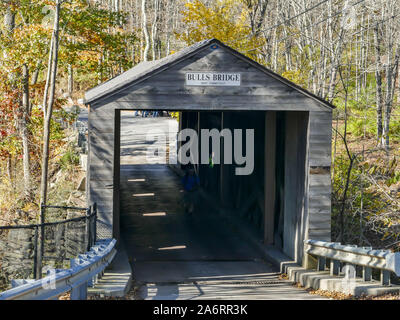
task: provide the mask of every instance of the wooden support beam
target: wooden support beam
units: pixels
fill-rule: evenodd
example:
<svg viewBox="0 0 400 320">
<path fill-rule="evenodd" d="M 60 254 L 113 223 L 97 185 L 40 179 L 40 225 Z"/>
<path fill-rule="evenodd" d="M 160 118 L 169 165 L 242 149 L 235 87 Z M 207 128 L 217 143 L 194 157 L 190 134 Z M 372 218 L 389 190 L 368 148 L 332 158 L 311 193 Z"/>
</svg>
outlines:
<svg viewBox="0 0 400 320">
<path fill-rule="evenodd" d="M 120 196 L 119 198 L 120 192 L 120 125 L 121 111 L 117 109 L 114 115 L 114 149 L 113 182 L 114 180 L 113 187 L 113 215 L 112 222 L 113 236 L 119 244 L 120 232 Z"/>
<path fill-rule="evenodd" d="M 264 184 L 265 188 L 264 205 L 264 243 L 267 245 L 272 245 L 274 241 L 274 227 L 275 205 L 276 179 L 275 175 L 276 137 L 276 112 L 272 111 L 265 112 L 265 140 L 264 147 L 265 156 L 264 169 L 264 177 L 265 181 Z"/>
<path fill-rule="evenodd" d="M 224 180 L 224 164 L 223 166 L 224 158 L 224 145 L 225 141 L 222 137 L 221 139 L 220 148 L 220 166 L 219 164 L 220 172 L 220 187 L 219 194 L 220 202 L 223 206 L 224 200 L 224 195 L 223 197 L 224 187 L 223 188 Z M 220 125 L 220 130 L 221 132 L 224 128 L 224 112 L 221 112 Z"/>
</svg>

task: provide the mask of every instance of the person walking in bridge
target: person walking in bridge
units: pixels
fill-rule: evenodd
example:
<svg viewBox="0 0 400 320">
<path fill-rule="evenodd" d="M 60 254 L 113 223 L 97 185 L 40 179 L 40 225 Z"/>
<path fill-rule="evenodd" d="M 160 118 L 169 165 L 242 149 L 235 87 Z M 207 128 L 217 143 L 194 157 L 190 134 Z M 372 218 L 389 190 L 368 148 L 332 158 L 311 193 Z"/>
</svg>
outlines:
<svg viewBox="0 0 400 320">
<path fill-rule="evenodd" d="M 198 193 L 200 185 L 200 180 L 198 176 L 195 171 L 194 167 L 192 165 L 185 168 L 185 174 L 183 178 L 182 177 L 182 181 L 184 188 L 184 201 L 185 213 L 191 216 L 195 210 L 197 206 L 198 202 Z"/>
</svg>

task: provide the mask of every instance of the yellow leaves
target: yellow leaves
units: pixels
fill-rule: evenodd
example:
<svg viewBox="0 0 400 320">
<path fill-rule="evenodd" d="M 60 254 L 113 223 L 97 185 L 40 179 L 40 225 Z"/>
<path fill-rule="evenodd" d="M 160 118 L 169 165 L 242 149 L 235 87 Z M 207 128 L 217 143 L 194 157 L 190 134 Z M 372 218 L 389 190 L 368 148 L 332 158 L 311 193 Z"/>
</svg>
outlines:
<svg viewBox="0 0 400 320">
<path fill-rule="evenodd" d="M 390 232 L 388 231 L 386 231 L 383 236 L 382 239 L 383 240 L 385 240 L 390 234 Z"/>
<path fill-rule="evenodd" d="M 31 66 L 35 65 L 34 60 L 42 57 L 42 56 L 45 51 L 50 34 L 44 27 L 38 24 L 23 25 L 19 28 L 16 28 L 8 41 L 3 43 L 4 60 L 2 61 L 6 66 L 19 65 L 23 63 L 27 63 Z"/>
<path fill-rule="evenodd" d="M 184 41 L 189 45 L 205 39 L 215 38 L 225 43 L 244 54 L 252 58 L 255 58 L 256 49 L 264 44 L 264 40 L 258 38 L 252 35 L 248 20 L 248 10 L 240 0 L 217 0 L 208 6 L 199 0 L 196 0 L 185 4 L 185 10 L 182 11 L 183 21 L 187 27 L 187 31 L 176 35 L 177 37 Z"/>
<path fill-rule="evenodd" d="M 307 76 L 308 76 L 306 72 L 301 70 L 289 70 L 284 72 L 283 71 L 282 76 L 285 78 L 301 86 L 306 86 L 307 84 Z"/>
<path fill-rule="evenodd" d="M 175 118 L 179 123 L 180 112 L 172 112 L 170 113 L 171 117 Z"/>
<path fill-rule="evenodd" d="M 36 204 L 32 203 L 26 203 L 24 207 L 21 209 L 26 212 L 32 211 L 36 211 L 38 207 Z"/>
</svg>

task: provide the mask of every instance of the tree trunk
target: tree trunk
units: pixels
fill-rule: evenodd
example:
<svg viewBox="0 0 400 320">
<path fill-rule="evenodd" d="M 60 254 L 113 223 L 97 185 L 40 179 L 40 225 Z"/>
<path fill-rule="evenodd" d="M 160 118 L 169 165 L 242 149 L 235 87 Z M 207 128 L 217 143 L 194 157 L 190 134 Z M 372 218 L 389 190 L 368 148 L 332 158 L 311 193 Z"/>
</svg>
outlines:
<svg viewBox="0 0 400 320">
<path fill-rule="evenodd" d="M 40 73 L 40 69 L 42 64 L 42 60 L 40 60 L 37 64 L 37 65 L 33 73 L 32 77 L 31 84 L 34 85 L 37 83 L 39 74 Z"/>
<path fill-rule="evenodd" d="M 156 52 L 157 46 L 157 33 L 158 25 L 157 27 L 158 21 L 158 10 L 159 2 L 158 0 L 154 0 L 154 17 L 152 26 L 151 31 L 151 36 L 152 52 L 152 56 L 153 60 L 156 60 L 157 58 Z"/>
<path fill-rule="evenodd" d="M 147 31 L 147 26 L 146 7 L 146 0 L 142 0 L 142 23 L 143 31 L 145 39 L 145 46 L 143 54 L 143 61 L 147 61 L 149 48 L 150 47 L 148 29 Z"/>
<path fill-rule="evenodd" d="M 388 64 L 386 70 L 386 75 L 387 83 L 385 105 L 385 113 L 383 131 L 382 135 L 382 139 L 386 150 L 390 149 L 389 148 L 390 142 L 390 133 L 389 135 L 390 127 L 390 122 L 393 104 L 394 97 L 394 93 L 396 86 L 398 69 L 400 53 L 400 46 L 397 45 L 394 61 Z M 391 61 L 391 57 L 389 55 L 389 61 Z M 392 50 L 388 51 L 391 52 Z"/>
<path fill-rule="evenodd" d="M 69 97 L 72 97 L 73 89 L 73 80 L 74 82 L 73 73 L 73 69 L 71 64 L 68 64 L 68 93 Z"/>
<path fill-rule="evenodd" d="M 170 52 L 170 44 L 171 26 L 171 20 L 172 22 L 171 13 L 171 1 L 169 0 L 167 0 L 166 11 L 167 16 L 166 19 L 167 19 L 166 24 L 166 41 L 165 52 L 165 56 L 168 56 Z"/>
<path fill-rule="evenodd" d="M 25 63 L 23 66 L 23 95 L 22 102 L 23 114 L 20 127 L 23 147 L 23 161 L 24 183 L 24 195 L 27 200 L 32 199 L 32 189 L 31 182 L 30 165 L 29 140 L 28 123 L 28 119 L 30 115 L 29 90 L 29 72 L 28 67 Z"/>
<path fill-rule="evenodd" d="M 13 12 L 12 11 L 10 6 L 8 6 L 4 17 L 4 22 L 5 28 L 7 32 L 11 33 L 15 27 L 15 13 Z"/>
<path fill-rule="evenodd" d="M 147 26 L 146 7 L 146 0 L 142 0 L 142 22 L 143 32 L 144 36 L 145 44 L 143 55 L 143 61 L 147 61 L 147 57 L 149 53 L 150 43 L 149 37 L 149 33 L 147 30 Z"/>
<path fill-rule="evenodd" d="M 16 187 L 14 187 L 13 178 L 13 170 L 12 161 L 12 157 L 9 153 L 7 161 L 7 171 L 9 179 L 10 184 L 13 189 Z"/>
<path fill-rule="evenodd" d="M 380 145 L 383 131 L 382 121 L 383 99 L 382 86 L 381 63 L 381 51 L 380 47 L 381 43 L 381 38 L 379 32 L 379 27 L 377 23 L 374 29 L 375 58 L 376 62 L 375 67 L 376 89 L 376 97 L 377 119 L 377 140 Z"/>
<path fill-rule="evenodd" d="M 45 86 L 44 90 L 43 103 L 43 108 L 44 118 L 48 117 L 47 116 L 47 110 L 48 94 L 52 65 L 52 61 L 54 45 L 54 37 L 53 35 L 50 41 L 49 54 L 48 64 L 48 68 L 47 73 Z"/>
<path fill-rule="evenodd" d="M 55 95 L 55 87 L 57 70 L 58 58 L 59 27 L 59 20 L 61 5 L 60 0 L 57 0 L 55 13 L 53 35 L 53 42 L 54 50 L 49 51 L 53 53 L 50 59 L 51 61 L 51 74 L 49 78 L 51 82 L 49 85 L 50 90 L 48 103 L 46 106 L 46 116 L 44 120 L 43 150 L 42 165 L 41 188 L 41 193 L 40 197 L 41 201 L 41 204 L 46 204 L 47 202 L 48 173 L 49 150 L 50 134 L 50 125 Z"/>
</svg>

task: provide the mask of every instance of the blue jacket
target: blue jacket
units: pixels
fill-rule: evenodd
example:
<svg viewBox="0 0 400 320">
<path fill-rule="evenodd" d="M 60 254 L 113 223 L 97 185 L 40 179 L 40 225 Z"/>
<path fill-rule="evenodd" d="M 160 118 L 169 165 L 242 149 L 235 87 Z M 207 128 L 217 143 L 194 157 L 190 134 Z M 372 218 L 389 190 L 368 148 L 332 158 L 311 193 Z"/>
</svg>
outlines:
<svg viewBox="0 0 400 320">
<path fill-rule="evenodd" d="M 185 175 L 182 179 L 182 181 L 184 188 L 185 191 L 192 191 L 195 187 L 200 185 L 200 181 L 198 176 L 194 175 Z"/>
</svg>

